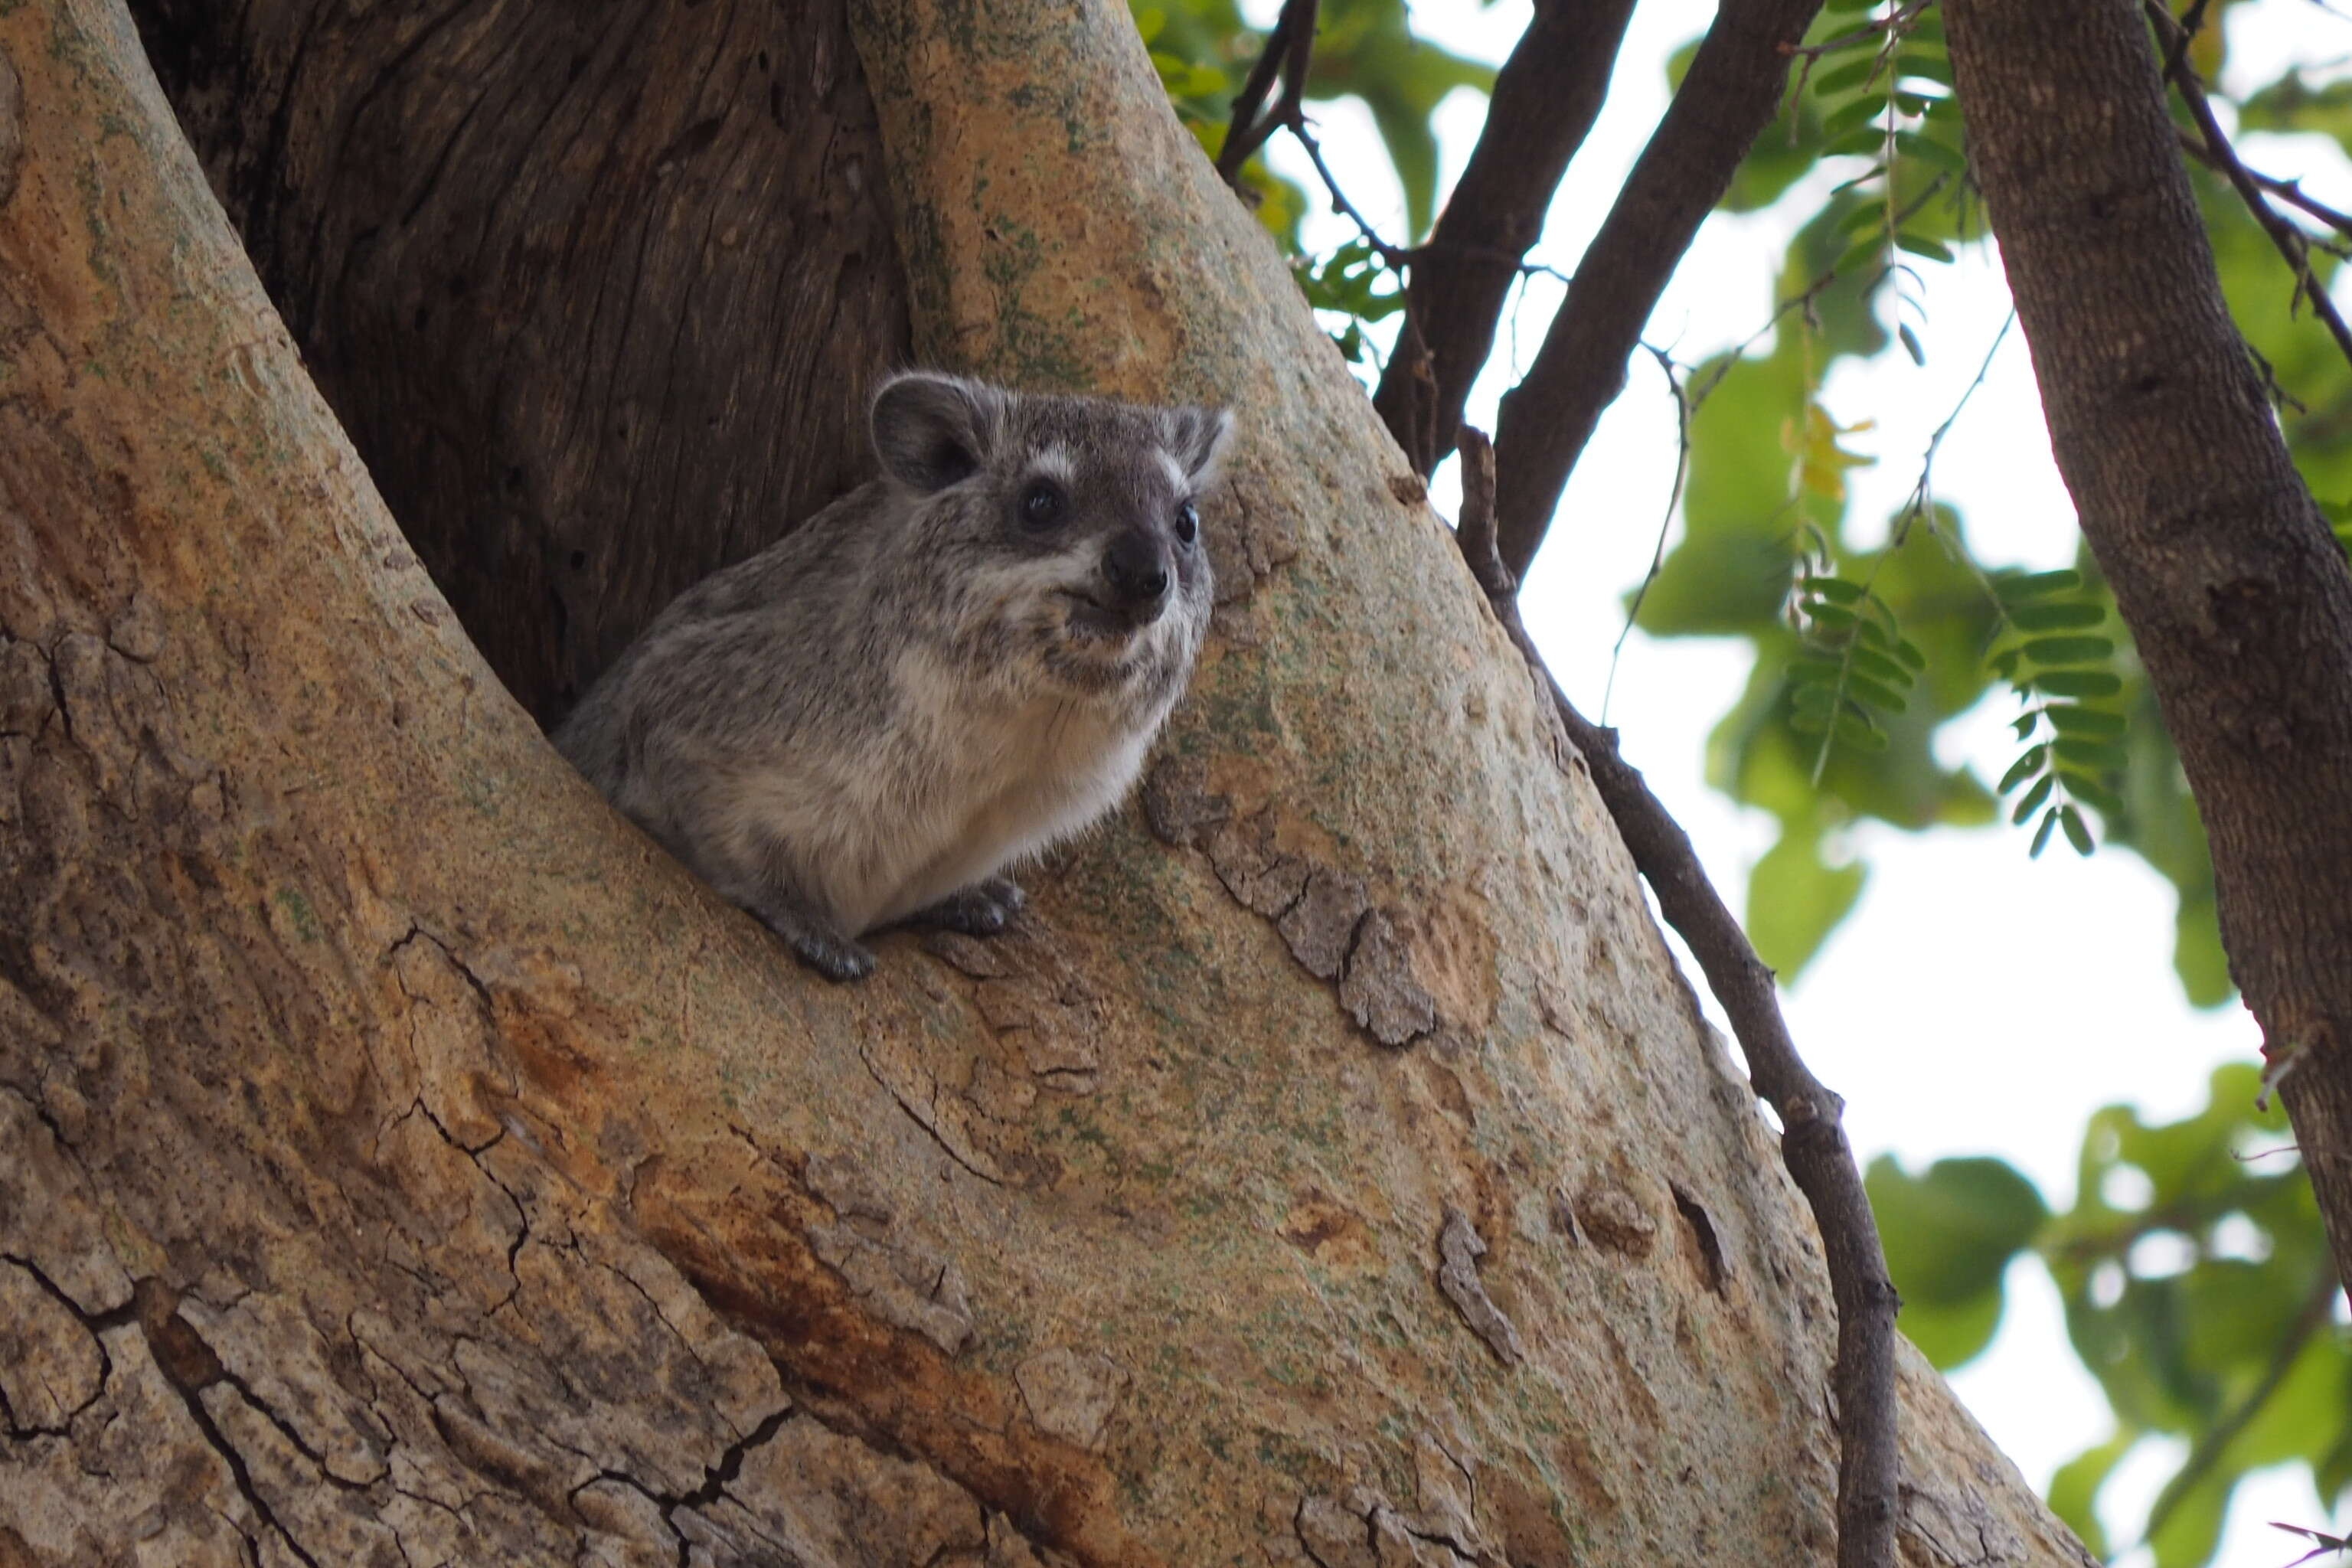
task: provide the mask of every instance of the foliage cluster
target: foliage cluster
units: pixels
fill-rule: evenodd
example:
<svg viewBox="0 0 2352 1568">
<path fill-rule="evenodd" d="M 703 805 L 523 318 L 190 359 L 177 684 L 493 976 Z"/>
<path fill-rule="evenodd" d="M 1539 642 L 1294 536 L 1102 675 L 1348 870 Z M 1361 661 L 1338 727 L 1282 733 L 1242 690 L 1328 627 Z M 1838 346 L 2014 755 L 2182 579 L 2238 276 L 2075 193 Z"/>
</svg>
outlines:
<svg viewBox="0 0 2352 1568">
<path fill-rule="evenodd" d="M 2213 876 L 2201 827 L 2151 689 L 2094 561 L 2040 574 L 1976 555 L 1958 511 L 1935 499 L 1932 444 L 1906 502 L 1888 519 L 1858 517 L 1848 483 L 1871 423 L 1841 418 L 1829 386 L 1840 362 L 1994 349 L 1933 342 L 1934 268 L 1987 239 L 1939 17 L 1929 0 L 1827 0 L 1802 48 L 1782 110 L 1739 168 L 1720 210 L 1780 212 L 1795 235 L 1779 264 L 1778 309 L 1746 345 L 1675 372 L 1688 418 L 1680 535 L 1628 610 L 1650 635 L 1744 638 L 1755 654 L 1745 692 L 1712 732 L 1710 783 L 1778 821 L 1779 840 L 1752 868 L 1746 923 L 1761 956 L 1793 979 L 1856 904 L 1868 873 L 1851 848 L 1856 824 L 2006 829 L 2034 857 L 2060 839 L 2084 855 L 2101 842 L 2140 855 L 2177 889 L 2175 967 L 2191 1001 L 2214 1006 L 2233 995 L 2216 924 Z M 2352 1349 L 2326 1310 L 2332 1276 L 2315 1205 L 2291 1154 L 2244 1158 L 2284 1140 L 2281 1118 L 2255 1110 L 2252 1068 L 2217 1074 L 2207 1110 L 2180 1123 L 2148 1127 L 2121 1107 L 2098 1112 L 2085 1133 L 2075 1206 L 2055 1215 L 2033 1185 L 2000 1160 L 1946 1161 L 1916 1177 L 1882 1160 L 1869 1176 L 1911 1337 L 1948 1368 L 1980 1352 L 1999 1325 L 2011 1261 L 2038 1258 L 2063 1293 L 2074 1345 L 2115 1408 L 2116 1435 L 2060 1471 L 2050 1500 L 2099 1550 L 2094 1500 L 2126 1453 L 2151 1435 L 2186 1438 L 2190 1452 L 2143 1530 L 2161 1568 L 2209 1561 L 2233 1485 L 2252 1467 L 2301 1459 L 2328 1499 L 2352 1485 Z M 2191 164 L 2226 296 L 2270 385 L 2295 461 L 2343 533 L 2352 533 L 2352 368 L 2301 306 L 2303 285 L 2222 177 Z M 1455 87 L 1488 85 L 1485 68 L 1412 38 L 1402 0 L 1331 0 L 1323 6 L 1308 98 L 1359 97 L 1369 106 L 1405 193 L 1414 241 L 1438 207 L 1430 110 Z M 1369 236 L 1318 255 L 1301 249 L 1299 220 L 1312 196 L 1253 163 L 1244 179 L 1346 354 L 1363 363 L 1402 304 L 1402 287 Z M 1230 0 L 1154 0 L 1136 13 L 1178 109 L 1213 155 L 1232 94 L 1263 45 Z M 2292 70 L 2233 103 L 2241 131 L 2313 132 L 2352 149 L 2352 80 L 2311 81 Z M 2010 705 L 2014 750 L 1970 766 L 1947 763 L 1937 743 L 1945 726 L 1989 700 Z M 2202 18 L 2187 59 L 2210 83 L 2221 77 L 2231 1 L 2174 0 Z M 2310 269 L 2322 288 L 2336 276 L 2346 238 L 2314 226 Z M 1668 65 L 1677 82 L 1696 43 Z"/>
</svg>

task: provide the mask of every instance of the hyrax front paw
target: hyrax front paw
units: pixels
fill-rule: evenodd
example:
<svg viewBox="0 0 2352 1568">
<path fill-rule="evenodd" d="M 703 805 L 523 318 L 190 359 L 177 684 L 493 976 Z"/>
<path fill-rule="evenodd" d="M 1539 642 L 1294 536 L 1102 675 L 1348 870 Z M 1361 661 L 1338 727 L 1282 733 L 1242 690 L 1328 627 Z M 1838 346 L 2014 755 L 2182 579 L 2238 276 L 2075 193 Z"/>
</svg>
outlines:
<svg viewBox="0 0 2352 1568">
<path fill-rule="evenodd" d="M 1009 877 L 992 877 L 964 889 L 919 912 L 915 918 L 919 922 L 974 936 L 991 936 L 1000 934 L 1026 904 L 1026 895 Z"/>
<path fill-rule="evenodd" d="M 825 921 L 789 905 L 772 901 L 753 908 L 751 911 L 788 943 L 803 963 L 834 982 L 862 980 L 871 974 L 877 963 L 871 952 Z"/>
</svg>

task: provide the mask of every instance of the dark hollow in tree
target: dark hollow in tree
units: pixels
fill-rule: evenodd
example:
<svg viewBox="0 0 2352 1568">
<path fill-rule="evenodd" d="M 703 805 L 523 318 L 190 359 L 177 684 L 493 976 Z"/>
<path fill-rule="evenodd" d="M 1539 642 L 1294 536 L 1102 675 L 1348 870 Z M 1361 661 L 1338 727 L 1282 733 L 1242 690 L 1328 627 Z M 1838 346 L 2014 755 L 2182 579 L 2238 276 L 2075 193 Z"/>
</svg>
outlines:
<svg viewBox="0 0 2352 1568">
<path fill-rule="evenodd" d="M 884 188 L 878 128 L 841 8 L 727 0 L 537 0 L 493 7 L 131 0 L 160 80 L 316 379 L 438 585 L 499 678 L 544 724 L 558 715 L 664 603 L 717 566 L 750 554 L 866 476 L 861 395 L 873 375 L 908 357 L 907 308 Z"/>
</svg>

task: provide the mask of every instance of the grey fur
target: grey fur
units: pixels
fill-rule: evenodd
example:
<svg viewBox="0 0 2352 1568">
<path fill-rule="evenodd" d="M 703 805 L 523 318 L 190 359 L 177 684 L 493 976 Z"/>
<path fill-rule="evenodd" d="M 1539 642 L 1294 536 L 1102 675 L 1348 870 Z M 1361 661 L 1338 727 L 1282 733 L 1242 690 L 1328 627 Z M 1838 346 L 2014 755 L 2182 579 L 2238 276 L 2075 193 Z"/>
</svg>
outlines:
<svg viewBox="0 0 2352 1568">
<path fill-rule="evenodd" d="M 558 747 L 608 798 L 722 894 L 777 930 L 806 963 L 837 980 L 870 973 L 874 959 L 855 939 L 876 927 L 916 916 L 982 935 L 1003 929 L 1022 894 L 1002 871 L 1097 821 L 1132 785 L 1147 747 L 1184 688 L 1209 620 L 1212 585 L 1205 541 L 1181 542 L 1180 512 L 1207 488 L 1231 423 L 1224 412 L 1016 394 L 957 378 L 915 372 L 891 379 L 876 397 L 870 424 L 885 475 L 833 504 L 769 550 L 708 577 L 667 605 L 554 732 Z M 1059 514 L 1042 525 L 1029 492 L 1042 483 L 1060 491 Z"/>
</svg>

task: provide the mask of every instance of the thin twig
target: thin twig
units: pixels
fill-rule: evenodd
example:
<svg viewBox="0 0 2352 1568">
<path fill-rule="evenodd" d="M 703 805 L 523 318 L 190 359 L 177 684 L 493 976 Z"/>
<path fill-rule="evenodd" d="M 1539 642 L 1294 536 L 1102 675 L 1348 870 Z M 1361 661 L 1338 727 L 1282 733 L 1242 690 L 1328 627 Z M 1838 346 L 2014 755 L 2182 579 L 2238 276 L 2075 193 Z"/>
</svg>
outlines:
<svg viewBox="0 0 2352 1568">
<path fill-rule="evenodd" d="M 1579 713 L 1553 679 L 1520 619 L 1515 581 L 1497 552 L 1493 451 L 1484 436 L 1463 427 L 1464 504 L 1456 542 L 1494 612 L 1544 690 L 1667 922 L 1683 936 L 1726 1014 L 1749 1065 L 1752 1086 L 1780 1116 L 1784 1163 L 1811 1208 L 1823 1245 L 1839 1322 L 1833 1377 L 1841 1448 L 1838 1501 L 1838 1568 L 1893 1568 L 1899 1481 L 1893 1327 L 1899 1304 L 1860 1174 L 1842 1126 L 1843 1101 L 1814 1078 L 1798 1055 L 1778 1005 L 1773 978 L 1708 880 L 1688 837 L 1618 752 L 1614 731 L 1595 726 Z"/>
<path fill-rule="evenodd" d="M 2247 176 L 2263 190 L 2278 196 L 2344 236 L 2352 238 L 2352 216 L 2305 194 L 2297 180 L 2281 179 L 2246 167 Z M 2178 134 L 2182 150 L 2192 158 L 2216 172 L 2226 172 L 2224 161 L 2206 147 L 2202 142 L 2183 130 Z"/>
<path fill-rule="evenodd" d="M 2203 25 L 2211 0 L 2192 0 L 2191 4 L 2176 25 L 2179 34 L 2162 64 L 2162 75 L 2170 79 L 2181 69 L 2188 51 Z"/>
<path fill-rule="evenodd" d="M 1846 33 L 1813 45 L 1790 46 L 1782 51 L 1789 56 L 1811 61 L 1881 33 L 1894 35 L 1905 30 L 1930 7 L 1935 0 L 1914 0 L 1892 15 L 1857 27 Z"/>
<path fill-rule="evenodd" d="M 1293 108 L 1287 127 L 1308 156 L 1329 196 L 1334 209 L 1355 224 L 1367 246 L 1391 268 L 1402 268 L 1409 264 L 1412 253 L 1406 248 L 1387 242 L 1348 198 L 1324 159 L 1319 144 L 1310 132 L 1303 113 Z"/>
<path fill-rule="evenodd" d="M 2167 71 L 2205 141 L 2207 150 L 2297 278 L 2297 293 L 2309 300 L 2348 363 L 2352 363 L 2352 331 L 2310 267 L 2308 237 L 2275 211 L 2223 133 L 2196 73 L 2181 58 Z M 2143 8 L 2161 36 L 2180 45 L 2186 37 L 2169 14 L 2153 0 L 2143 0 Z"/>
<path fill-rule="evenodd" d="M 1899 515 L 1889 545 L 1899 545 L 1910 524 L 1927 513 L 1932 504 L 1931 479 L 1933 464 L 1941 444 L 1987 378 L 1994 359 L 2017 319 L 2013 306 L 1994 337 L 1977 373 L 1944 420 L 1936 427 L 1923 454 L 1919 478 Z"/>
<path fill-rule="evenodd" d="M 1676 375 L 1674 362 L 1664 350 L 1644 343 L 1665 376 L 1677 415 L 1677 457 L 1674 477 L 1654 543 L 1653 558 L 1632 601 L 1612 649 L 1601 707 L 1601 722 L 1605 728 L 1622 650 L 1635 625 L 1648 593 L 1661 573 L 1667 537 L 1687 477 L 1691 450 L 1689 426 L 1693 404 Z"/>
</svg>

